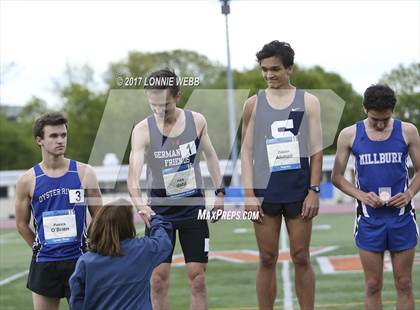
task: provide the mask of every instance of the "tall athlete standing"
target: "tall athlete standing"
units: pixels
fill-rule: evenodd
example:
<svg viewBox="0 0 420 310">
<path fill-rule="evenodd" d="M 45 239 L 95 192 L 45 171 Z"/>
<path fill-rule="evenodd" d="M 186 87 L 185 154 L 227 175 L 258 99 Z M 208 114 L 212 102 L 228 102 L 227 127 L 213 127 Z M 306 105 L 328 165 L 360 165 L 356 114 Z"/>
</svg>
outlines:
<svg viewBox="0 0 420 310">
<path fill-rule="evenodd" d="M 243 114 L 243 140 L 241 156 L 242 175 L 246 198 L 245 207 L 247 211 L 260 212 L 260 221 L 254 221 L 254 227 L 259 250 L 260 260 L 257 273 L 256 286 L 260 309 L 273 309 L 276 293 L 276 269 L 279 247 L 279 237 L 282 220 L 284 216 L 290 242 L 290 253 L 295 269 L 295 288 L 300 307 L 305 310 L 314 308 L 315 278 L 310 261 L 309 248 L 312 226 L 312 218 L 318 214 L 319 204 L 319 189 L 322 166 L 322 145 L 320 119 L 320 105 L 318 99 L 305 91 L 295 88 L 289 81 L 293 70 L 294 52 L 288 43 L 274 41 L 267 44 L 256 55 L 262 71 L 262 75 L 267 84 L 267 88 L 245 102 Z"/>
<path fill-rule="evenodd" d="M 16 201 L 15 205 L 16 223 L 19 232 L 28 245 L 33 249 L 33 256 L 30 267 L 27 286 L 32 292 L 34 308 L 41 310 L 58 309 L 60 298 L 70 298 L 70 292 L 68 281 L 74 270 L 76 262 L 85 250 L 86 234 L 86 211 L 87 205 L 92 217 L 98 204 L 101 205 L 101 194 L 94 171 L 90 166 L 64 157 L 67 141 L 67 119 L 60 113 L 50 113 L 42 116 L 36 120 L 33 128 L 34 136 L 42 154 L 42 161 L 26 172 L 18 179 L 16 190 Z M 31 215 L 33 216 L 35 232 L 29 226 Z M 91 204 L 87 201 L 90 197 L 94 198 Z"/>
<path fill-rule="evenodd" d="M 382 309 L 381 292 L 383 281 L 383 272 L 384 252 L 388 250 L 391 255 L 394 277 L 394 281 L 397 292 L 397 309 L 414 309 L 411 274 L 418 234 L 418 230 L 415 220 L 415 213 L 412 199 L 420 188 L 420 140 L 418 131 L 413 124 L 405 122 L 392 118 L 396 100 L 393 90 L 385 85 L 373 85 L 365 90 L 363 104 L 367 118 L 341 131 L 338 140 L 337 151 L 332 176 L 333 184 L 345 193 L 355 198 L 357 203 L 357 214 L 354 233 L 365 275 L 365 309 Z M 344 178 L 344 174 L 350 153 L 355 156 L 355 166 L 356 186 Z M 409 154 L 414 166 L 415 174 L 410 184 L 406 162 Z"/>
<path fill-rule="evenodd" d="M 181 96 L 179 86 L 175 83 L 165 83 L 161 86 L 149 86 L 145 89 L 153 114 L 137 124 L 133 130 L 128 180 L 128 189 L 136 207 L 147 224 L 151 213 L 149 206 L 166 220 L 171 222 L 174 230 L 172 242 L 174 246 L 177 230 L 186 263 L 190 288 L 190 299 L 191 309 L 207 309 L 207 295 L 205 279 L 205 273 L 208 260 L 209 242 L 209 232 L 207 221 L 197 219 L 199 210 L 205 209 L 205 204 L 200 167 L 200 157 L 203 152 L 206 159 L 209 172 L 216 187 L 222 185 L 222 179 L 217 155 L 211 143 L 207 130 L 207 124 L 203 115 L 189 110 L 185 110 L 175 107 Z M 169 309 L 168 294 L 170 270 L 172 259 L 172 252 L 165 261 L 154 270 L 152 277 L 152 303 L 154 309 Z M 142 201 L 139 180 L 143 163 L 147 163 L 148 199 L 147 204 Z M 159 70 L 148 76 L 157 79 L 170 79 L 177 80 L 177 76 L 169 70 Z M 223 209 L 224 188 L 217 188 L 215 209 Z"/>
</svg>

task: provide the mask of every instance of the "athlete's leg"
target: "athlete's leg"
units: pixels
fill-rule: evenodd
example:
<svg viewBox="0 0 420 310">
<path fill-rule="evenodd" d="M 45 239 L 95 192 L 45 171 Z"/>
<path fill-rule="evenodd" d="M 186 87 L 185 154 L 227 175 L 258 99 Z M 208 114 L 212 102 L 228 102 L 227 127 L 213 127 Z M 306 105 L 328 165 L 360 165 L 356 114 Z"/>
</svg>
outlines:
<svg viewBox="0 0 420 310">
<path fill-rule="evenodd" d="M 292 218 L 286 218 L 286 223 L 289 235 L 290 245 L 290 253 L 292 261 L 294 265 L 295 275 L 295 289 L 299 304 L 301 309 L 314 309 L 315 283 L 315 276 L 311 265 L 309 249 L 312 227 L 312 221 L 303 221 L 300 215 Z"/>
<path fill-rule="evenodd" d="M 382 309 L 381 292 L 383 284 L 383 264 L 384 252 L 372 252 L 360 249 L 359 248 L 359 253 L 364 272 L 365 278 L 365 309 L 369 310 L 371 309 L 373 310 Z"/>
<path fill-rule="evenodd" d="M 192 219 L 181 222 L 179 226 L 179 238 L 184 255 L 186 264 L 190 289 L 190 309 L 207 309 L 207 295 L 205 274 L 208 260 L 209 242 L 209 230 L 207 221 Z"/>
<path fill-rule="evenodd" d="M 172 259 L 173 251 L 175 247 L 176 239 L 176 235 L 177 227 L 176 222 L 172 222 L 173 231 L 172 234 L 172 252 L 165 261 L 155 268 L 152 274 L 151 281 L 151 298 L 153 309 L 161 310 L 165 310 L 169 309 L 168 294 L 169 287 L 170 283 L 170 270 Z M 150 230 L 146 227 L 145 234 L 147 237 L 150 233 Z"/>
<path fill-rule="evenodd" d="M 278 247 L 281 222 L 281 215 L 271 216 L 266 214 L 263 221 L 263 224 L 254 223 L 254 228 L 259 251 L 259 264 L 257 272 L 256 286 L 259 308 L 262 309 L 272 309 L 273 307 L 277 291 L 276 278 L 276 267 L 278 256 Z"/>
<path fill-rule="evenodd" d="M 32 292 L 32 296 L 34 308 L 34 310 L 58 310 L 59 308 L 60 299 L 58 298 L 54 298 L 45 296 Z"/>
<path fill-rule="evenodd" d="M 152 274 L 152 303 L 153 309 L 158 310 L 165 310 L 169 309 L 168 295 L 170 274 L 170 269 L 171 263 L 163 263 L 155 268 Z"/>
<path fill-rule="evenodd" d="M 187 268 L 189 282 L 190 288 L 190 309 L 195 310 L 207 309 L 207 295 L 205 274 L 207 263 L 201 263 L 191 262 L 186 264 Z"/>
<path fill-rule="evenodd" d="M 412 288 L 412 269 L 415 253 L 415 248 L 410 249 L 398 252 L 391 252 L 391 256 L 393 269 L 394 281 L 397 292 L 397 309 L 414 309 L 414 300 Z"/>
</svg>

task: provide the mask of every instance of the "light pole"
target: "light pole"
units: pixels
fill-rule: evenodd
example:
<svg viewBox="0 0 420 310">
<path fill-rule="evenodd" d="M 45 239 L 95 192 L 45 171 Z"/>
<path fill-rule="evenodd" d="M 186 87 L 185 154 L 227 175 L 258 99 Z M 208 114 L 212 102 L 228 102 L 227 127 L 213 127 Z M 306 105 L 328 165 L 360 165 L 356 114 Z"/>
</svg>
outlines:
<svg viewBox="0 0 420 310">
<path fill-rule="evenodd" d="M 228 22 L 228 15 L 230 12 L 229 0 L 220 0 L 222 3 L 221 10 L 225 17 L 225 23 L 227 58 L 227 74 L 228 108 L 229 131 L 230 143 L 232 145 L 230 166 L 232 173 L 231 186 L 239 186 L 239 179 L 235 169 L 234 168 L 236 164 L 238 156 L 238 153 L 236 141 L 236 129 L 237 129 L 235 117 L 236 117 L 236 110 L 235 106 L 233 77 L 232 75 L 230 57 L 229 35 Z"/>
</svg>

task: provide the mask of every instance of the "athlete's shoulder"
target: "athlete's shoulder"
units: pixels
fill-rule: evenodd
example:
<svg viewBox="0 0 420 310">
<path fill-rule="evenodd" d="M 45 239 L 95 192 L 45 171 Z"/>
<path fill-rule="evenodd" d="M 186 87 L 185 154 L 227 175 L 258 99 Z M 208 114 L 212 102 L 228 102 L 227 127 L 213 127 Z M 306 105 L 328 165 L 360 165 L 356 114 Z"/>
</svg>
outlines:
<svg viewBox="0 0 420 310">
<path fill-rule="evenodd" d="M 207 127 L 207 121 L 205 117 L 201 113 L 190 110 L 186 110 L 186 111 L 190 111 L 193 117 L 194 122 L 197 132 L 198 135 L 200 136 Z"/>
<path fill-rule="evenodd" d="M 416 126 L 414 124 L 407 122 L 401 121 L 402 127 L 403 132 L 409 134 L 418 134 L 418 130 Z"/>
<path fill-rule="evenodd" d="M 251 107 L 253 108 L 257 103 L 257 95 L 254 95 L 250 97 L 245 101 L 244 105 L 244 109 Z"/>
<path fill-rule="evenodd" d="M 199 127 L 204 127 L 207 122 L 205 116 L 198 112 L 192 111 L 190 110 L 192 114 L 194 120 L 197 125 L 199 125 Z"/>
<path fill-rule="evenodd" d="M 319 118 L 320 110 L 320 103 L 317 97 L 314 95 L 306 91 L 304 93 L 304 99 L 305 111 L 308 113 L 309 117 L 314 116 L 314 120 L 316 116 L 316 120 L 317 119 Z"/>
<path fill-rule="evenodd" d="M 319 104 L 319 100 L 318 99 L 315 95 L 308 92 L 309 91 L 304 91 L 304 99 L 306 104 Z"/>
<path fill-rule="evenodd" d="M 339 135 L 339 140 L 343 143 L 347 145 L 352 145 L 355 137 L 356 135 L 356 124 L 353 124 L 353 125 L 346 127 L 343 129 L 341 131 Z"/>
<path fill-rule="evenodd" d="M 94 171 L 92 166 L 88 164 L 76 161 L 77 169 L 80 173 L 84 174 L 85 173 L 89 173 Z"/>
<path fill-rule="evenodd" d="M 414 141 L 418 141 L 419 137 L 419 133 L 417 128 L 414 124 L 407 122 L 401 121 L 401 124 L 403 136 L 407 144 L 411 144 Z"/>
<path fill-rule="evenodd" d="M 78 174 L 82 187 L 86 189 L 90 189 L 97 188 L 98 186 L 96 173 L 94 169 L 91 165 L 80 162 L 77 162 L 77 170 Z"/>
<path fill-rule="evenodd" d="M 356 126 L 358 125 L 354 124 L 353 125 L 346 127 L 341 130 L 340 134 L 343 134 L 345 136 L 354 135 L 356 132 Z"/>
<path fill-rule="evenodd" d="M 136 141 L 143 141 L 146 145 L 149 141 L 149 131 L 148 118 L 146 118 L 135 125 L 132 132 L 132 138 L 136 138 Z"/>
<path fill-rule="evenodd" d="M 138 130 L 142 131 L 147 130 L 148 132 L 148 118 L 145 118 L 134 126 L 133 132 L 136 131 L 140 131 Z"/>
<path fill-rule="evenodd" d="M 251 115 L 251 114 L 254 110 L 257 104 L 257 95 L 254 95 L 250 97 L 245 101 L 243 108 L 243 114 L 246 115 Z"/>
<path fill-rule="evenodd" d="M 35 172 L 33 167 L 26 171 L 21 175 L 19 177 L 16 184 L 17 188 L 24 190 L 27 189 L 29 190 L 31 186 L 34 182 L 35 178 Z"/>
</svg>

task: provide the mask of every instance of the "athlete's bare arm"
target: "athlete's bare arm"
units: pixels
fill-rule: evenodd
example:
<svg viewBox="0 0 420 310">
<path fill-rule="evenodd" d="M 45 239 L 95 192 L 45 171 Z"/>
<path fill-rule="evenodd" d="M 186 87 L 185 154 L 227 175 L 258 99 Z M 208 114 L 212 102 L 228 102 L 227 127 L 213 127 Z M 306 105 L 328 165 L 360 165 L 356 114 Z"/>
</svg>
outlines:
<svg viewBox="0 0 420 310">
<path fill-rule="evenodd" d="M 309 155 L 311 156 L 315 154 L 322 154 L 323 146 L 322 134 L 321 119 L 321 112 L 320 103 L 317 97 L 305 91 L 305 99 L 304 97 L 305 105 L 305 110 L 307 113 L 308 122 L 309 130 Z"/>
<path fill-rule="evenodd" d="M 305 110 L 307 114 L 309 137 L 309 152 L 308 156 L 310 156 L 310 185 L 319 185 L 321 180 L 322 172 L 322 162 L 323 158 L 322 149 L 322 135 L 320 111 L 320 104 L 317 98 L 311 94 L 305 92 Z M 319 195 L 313 191 L 309 191 L 307 196 L 303 204 L 302 215 L 302 219 L 310 219 L 316 216 L 319 210 Z"/>
<path fill-rule="evenodd" d="M 347 165 L 353 143 L 356 133 L 356 125 L 352 125 L 352 126 L 345 128 L 340 132 L 337 143 L 337 148 L 332 175 L 332 181 L 335 186 L 346 194 L 355 198 L 370 206 L 375 207 L 381 207 L 383 204 L 377 194 L 372 192 L 366 193 L 362 191 L 357 188 L 344 177 L 344 173 Z"/>
<path fill-rule="evenodd" d="M 136 208 L 147 226 L 150 226 L 150 218 L 153 212 L 149 207 L 144 204 L 141 194 L 140 181 L 140 176 L 144 163 L 145 153 L 150 143 L 149 128 L 148 130 L 147 118 L 136 125 L 133 130 L 131 140 L 131 150 L 129 160 L 129 167 L 127 185 L 130 196 Z"/>
<path fill-rule="evenodd" d="M 205 118 L 202 114 L 193 111 L 193 116 L 200 139 L 200 143 L 203 149 L 203 152 L 205 156 L 208 169 L 212 179 L 213 183 L 216 188 L 220 188 L 223 182 L 220 168 L 219 161 L 217 154 L 211 142 L 207 129 L 207 122 Z M 223 194 L 219 194 L 215 202 L 213 210 L 214 211 L 219 209 L 224 210 Z M 213 219 L 212 222 L 216 222 Z"/>
<path fill-rule="evenodd" d="M 403 135 L 406 142 L 408 146 L 408 152 L 413 164 L 414 170 L 414 176 L 411 181 L 407 189 L 404 193 L 399 193 L 392 197 L 391 198 L 388 203 L 393 206 L 401 208 L 405 207 L 409 202 L 417 193 L 420 189 L 420 139 L 419 134 L 417 129 L 412 123 L 402 122 Z"/>
<path fill-rule="evenodd" d="M 30 228 L 29 224 L 31 216 L 31 210 L 30 206 L 33 193 L 34 190 L 35 176 L 33 169 L 30 169 L 18 179 L 16 187 L 15 212 L 16 220 L 16 224 L 18 231 L 22 237 L 31 248 L 34 242 L 35 236 L 34 232 Z"/>
<path fill-rule="evenodd" d="M 242 180 L 245 192 L 245 210 L 260 213 L 259 219 L 254 222 L 262 223 L 264 214 L 259 201 L 255 196 L 253 182 L 253 142 L 255 126 L 255 121 L 257 101 L 257 96 L 255 95 L 245 101 L 243 112 L 242 127 L 242 135 L 241 158 L 241 168 Z"/>
<path fill-rule="evenodd" d="M 98 208 L 102 206 L 102 197 L 96 175 L 92 167 L 89 165 L 78 162 L 77 165 L 78 165 L 79 177 L 82 183 L 82 187 L 85 189 L 86 193 L 85 197 L 91 217 L 94 216 Z"/>
<path fill-rule="evenodd" d="M 207 127 L 207 122 L 203 115 L 193 111 L 193 115 L 197 130 L 200 137 L 200 143 L 203 149 L 203 152 L 205 156 L 207 164 L 214 186 L 217 188 L 221 187 L 223 182 L 221 174 L 221 168 L 220 170 L 219 160 L 216 152 L 209 137 Z"/>
</svg>

